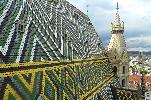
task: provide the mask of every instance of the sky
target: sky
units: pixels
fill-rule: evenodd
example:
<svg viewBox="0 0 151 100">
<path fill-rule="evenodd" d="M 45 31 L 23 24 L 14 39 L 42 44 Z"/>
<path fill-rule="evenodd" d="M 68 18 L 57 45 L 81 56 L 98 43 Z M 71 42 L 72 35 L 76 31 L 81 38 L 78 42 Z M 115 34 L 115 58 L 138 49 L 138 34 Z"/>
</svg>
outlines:
<svg viewBox="0 0 151 100">
<path fill-rule="evenodd" d="M 88 15 L 90 18 L 94 26 L 96 31 L 99 35 L 105 47 L 109 44 L 109 41 L 111 37 L 111 22 L 113 22 L 115 18 L 116 9 L 116 5 L 118 1 L 119 3 L 119 12 L 121 20 L 122 21 L 124 21 L 125 25 L 125 30 L 124 34 L 127 45 L 128 50 L 131 51 L 136 51 L 134 50 L 141 51 L 151 51 L 151 0 L 66 0 L 68 1 L 79 9 L 86 14 L 87 14 L 87 8 L 88 10 Z M 88 8 L 85 6 L 89 5 Z"/>
</svg>

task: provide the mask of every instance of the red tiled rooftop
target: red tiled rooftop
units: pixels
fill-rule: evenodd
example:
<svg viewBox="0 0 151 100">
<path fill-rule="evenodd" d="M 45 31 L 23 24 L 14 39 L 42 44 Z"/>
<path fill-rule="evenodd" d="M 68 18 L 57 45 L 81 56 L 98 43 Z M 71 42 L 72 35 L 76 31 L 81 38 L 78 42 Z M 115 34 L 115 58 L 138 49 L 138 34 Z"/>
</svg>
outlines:
<svg viewBox="0 0 151 100">
<path fill-rule="evenodd" d="M 129 86 L 132 87 L 136 88 L 138 86 L 136 85 L 141 83 L 141 76 L 139 75 L 134 75 L 136 74 L 132 75 L 129 75 Z M 144 81 L 146 85 L 148 82 L 149 86 L 146 86 L 147 89 L 151 89 L 151 76 L 144 76 Z"/>
</svg>

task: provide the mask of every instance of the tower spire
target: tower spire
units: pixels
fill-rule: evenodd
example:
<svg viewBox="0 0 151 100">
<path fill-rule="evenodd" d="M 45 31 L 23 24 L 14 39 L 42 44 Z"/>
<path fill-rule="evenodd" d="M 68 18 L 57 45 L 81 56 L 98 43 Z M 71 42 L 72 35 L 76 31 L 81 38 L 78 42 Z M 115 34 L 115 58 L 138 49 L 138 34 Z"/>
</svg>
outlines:
<svg viewBox="0 0 151 100">
<path fill-rule="evenodd" d="M 119 8 L 118 1 L 117 4 L 116 11 L 117 9 L 116 15 L 116 19 L 115 20 L 116 24 L 120 24 L 120 17 L 118 12 Z"/>
<path fill-rule="evenodd" d="M 116 8 L 118 12 L 119 8 L 118 3 L 117 1 L 117 8 Z"/>
<path fill-rule="evenodd" d="M 120 20 L 119 9 L 119 5 L 117 1 L 116 10 L 117 10 L 115 18 L 114 23 L 112 23 L 112 33 L 115 34 L 113 33 L 118 33 L 120 30 L 120 33 L 123 33 L 124 31 L 124 22 L 121 22 Z"/>
<path fill-rule="evenodd" d="M 116 12 L 115 20 L 112 24 L 111 22 L 112 28 L 111 33 L 112 31 L 112 36 L 109 43 L 108 48 L 109 53 L 110 51 L 109 56 L 110 56 L 112 61 L 111 63 L 113 67 L 113 68 L 118 69 L 117 74 L 117 75 L 119 78 L 120 85 L 125 88 L 128 88 L 128 76 L 129 60 L 129 56 L 127 52 L 126 44 L 125 39 L 123 34 L 124 32 L 124 22 L 122 21 L 120 21 L 119 8 L 118 1 L 117 4 L 115 8 Z"/>
</svg>

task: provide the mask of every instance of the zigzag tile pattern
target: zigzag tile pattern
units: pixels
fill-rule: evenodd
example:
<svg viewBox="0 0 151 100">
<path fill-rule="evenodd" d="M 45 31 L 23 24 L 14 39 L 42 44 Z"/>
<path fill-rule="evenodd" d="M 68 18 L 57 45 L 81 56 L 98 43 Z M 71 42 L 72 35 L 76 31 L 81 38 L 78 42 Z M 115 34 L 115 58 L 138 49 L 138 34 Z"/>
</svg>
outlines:
<svg viewBox="0 0 151 100">
<path fill-rule="evenodd" d="M 34 61 L 41 61 L 54 60 L 80 58 L 92 57 L 104 52 L 104 49 L 100 40 L 94 29 L 94 28 L 88 17 L 79 10 L 66 1 L 36 0 L 2 0 L 1 3 L 0 12 L 0 61 L 3 63 L 27 62 Z"/>
<path fill-rule="evenodd" d="M 112 69 L 108 61 L 108 58 L 102 59 L 96 59 L 100 57 L 105 57 L 105 51 L 101 41 L 98 36 L 88 16 L 83 13 L 68 2 L 64 0 L 1 0 L 0 3 L 0 69 L 0 99 L 7 100 L 34 100 L 39 99 L 60 100 L 95 99 L 95 94 L 99 93 L 98 88 L 104 87 L 103 83 L 108 81 L 110 85 L 115 80 L 113 76 L 112 78 Z M 108 88 L 107 90 L 103 90 L 105 94 L 110 90 Z M 73 59 L 84 59 L 77 61 Z M 88 58 L 97 58 L 93 59 L 88 60 Z M 111 73 L 109 76 L 108 73 Z"/>
<path fill-rule="evenodd" d="M 0 87 L 1 85 L 0 89 L 1 95 L 0 93 L 0 98 L 4 100 L 11 100 L 11 98 L 24 100 L 40 99 L 45 98 L 43 99 L 56 100 L 75 100 L 79 99 L 82 100 L 91 99 L 95 99 L 95 95 L 101 95 L 105 96 L 109 91 L 111 93 L 110 89 L 105 89 L 111 86 L 109 85 L 118 86 L 117 82 L 113 76 L 111 66 L 109 66 L 109 63 L 108 58 L 96 58 L 94 59 L 76 60 L 76 59 L 72 61 L 64 61 L 66 60 L 60 61 L 48 61 L 27 63 L 5 64 L 0 64 L 1 68 L 0 69 L 0 77 L 1 75 L 0 82 L 1 80 Z M 101 92 L 102 90 L 104 94 L 98 94 L 99 92 L 103 93 Z M 113 97 L 104 97 L 110 99 Z"/>
</svg>

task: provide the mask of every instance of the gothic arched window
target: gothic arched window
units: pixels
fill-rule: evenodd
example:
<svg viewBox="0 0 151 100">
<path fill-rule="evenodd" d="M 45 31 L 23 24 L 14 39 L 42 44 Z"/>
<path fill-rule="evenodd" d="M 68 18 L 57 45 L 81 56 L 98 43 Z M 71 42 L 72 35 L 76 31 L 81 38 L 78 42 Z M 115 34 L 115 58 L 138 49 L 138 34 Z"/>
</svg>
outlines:
<svg viewBox="0 0 151 100">
<path fill-rule="evenodd" d="M 114 74 L 118 73 L 117 72 L 117 67 L 115 65 L 113 69 Z"/>
<path fill-rule="evenodd" d="M 125 87 L 125 79 L 123 79 L 122 82 L 122 87 Z"/>
<path fill-rule="evenodd" d="M 116 60 L 116 55 L 115 58 Z"/>
</svg>

